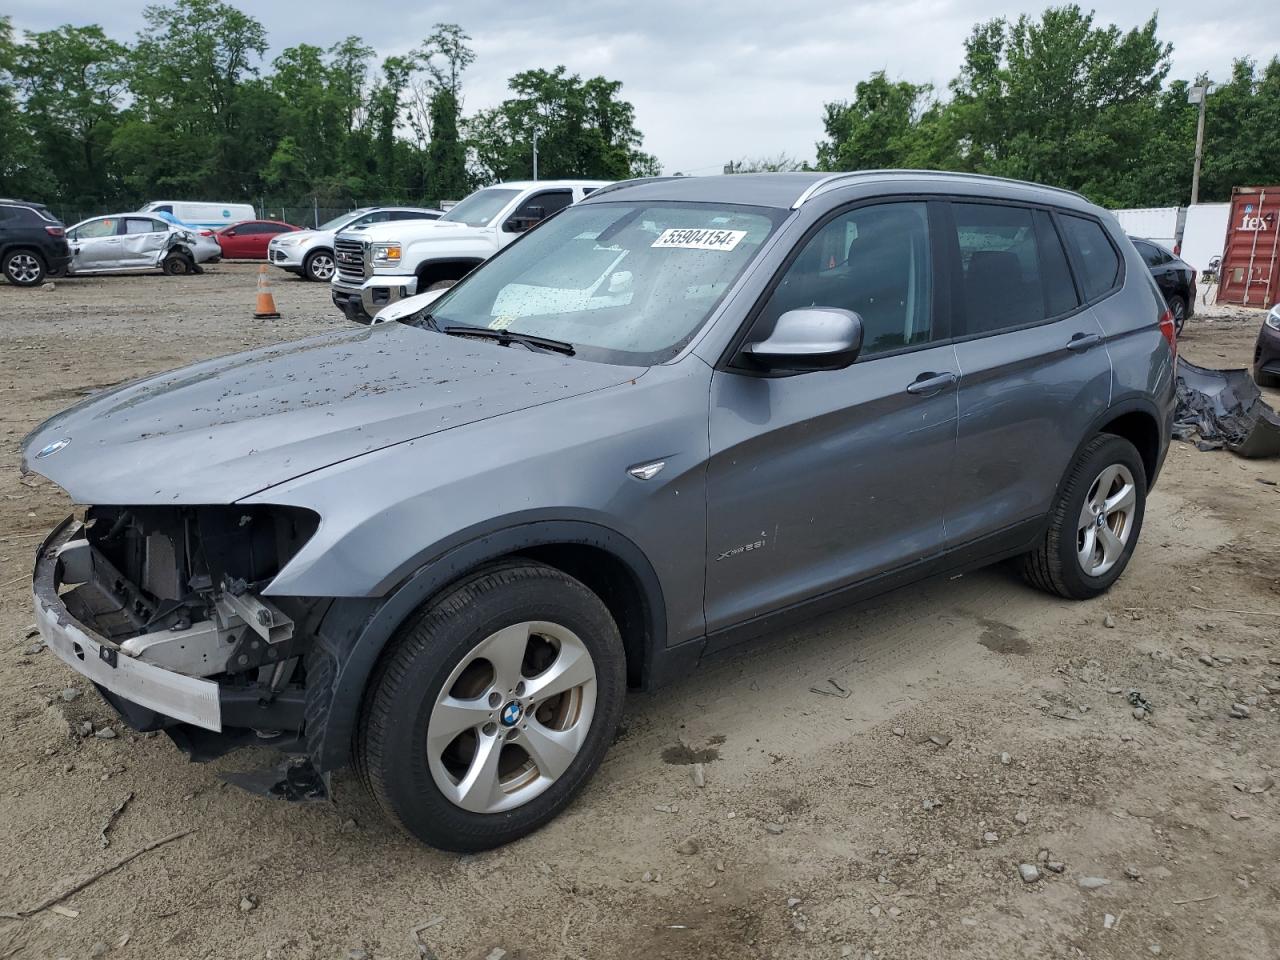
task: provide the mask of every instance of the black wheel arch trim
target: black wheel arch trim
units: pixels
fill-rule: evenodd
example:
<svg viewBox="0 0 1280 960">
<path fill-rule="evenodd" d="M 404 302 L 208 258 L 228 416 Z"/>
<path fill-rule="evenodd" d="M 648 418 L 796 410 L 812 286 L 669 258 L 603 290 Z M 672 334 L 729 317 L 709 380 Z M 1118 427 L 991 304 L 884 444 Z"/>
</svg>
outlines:
<svg viewBox="0 0 1280 960">
<path fill-rule="evenodd" d="M 413 610 L 464 575 L 490 562 L 536 547 L 583 545 L 605 550 L 627 567 L 641 588 L 645 611 L 645 643 L 642 652 L 642 687 L 650 686 L 666 643 L 666 613 L 660 581 L 646 555 L 629 538 L 603 525 L 585 521 L 544 519 L 518 523 L 484 532 L 424 560 L 381 598 L 339 598 L 332 602 L 317 633 L 317 644 L 335 662 L 331 687 L 321 729 L 308 729 L 306 738 L 313 762 L 323 772 L 347 765 L 366 686 L 387 643 Z"/>
<path fill-rule="evenodd" d="M 1150 398 L 1141 394 L 1133 394 L 1114 402 L 1094 419 L 1074 451 L 1066 472 L 1057 485 L 1059 490 L 1070 471 L 1070 466 L 1075 463 L 1084 447 L 1110 423 L 1127 414 L 1140 413 L 1150 417 L 1157 427 L 1157 448 L 1155 452 L 1155 468 L 1146 479 L 1148 492 L 1153 486 L 1162 466 L 1171 441 L 1173 408 L 1162 414 L 1157 403 Z"/>
</svg>

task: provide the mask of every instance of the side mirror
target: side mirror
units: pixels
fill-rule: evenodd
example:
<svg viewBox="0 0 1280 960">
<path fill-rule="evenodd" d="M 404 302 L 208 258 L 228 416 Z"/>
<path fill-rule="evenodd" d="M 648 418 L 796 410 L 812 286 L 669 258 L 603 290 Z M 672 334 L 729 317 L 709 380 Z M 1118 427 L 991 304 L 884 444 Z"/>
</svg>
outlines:
<svg viewBox="0 0 1280 960">
<path fill-rule="evenodd" d="M 507 220 L 503 227 L 506 232 L 523 232 L 530 229 L 545 218 L 545 208 L 537 206 L 529 206 Z"/>
<path fill-rule="evenodd" d="M 773 331 L 766 339 L 746 344 L 740 354 L 750 365 L 767 370 L 785 372 L 802 372 L 844 369 L 855 361 L 862 347 L 863 327 L 861 317 L 853 311 L 821 307 L 810 307 L 787 311 L 778 318 Z"/>
<path fill-rule="evenodd" d="M 223 232 L 223 236 L 229 237 L 233 237 L 237 235 L 235 229 L 228 229 Z"/>
</svg>

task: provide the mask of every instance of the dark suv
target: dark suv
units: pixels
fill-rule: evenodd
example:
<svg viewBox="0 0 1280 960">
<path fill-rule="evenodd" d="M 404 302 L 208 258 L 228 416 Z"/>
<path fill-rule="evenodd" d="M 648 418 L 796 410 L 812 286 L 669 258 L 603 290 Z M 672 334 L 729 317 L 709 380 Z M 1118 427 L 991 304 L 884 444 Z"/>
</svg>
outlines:
<svg viewBox="0 0 1280 960">
<path fill-rule="evenodd" d="M 1173 316 L 1177 333 L 1181 333 L 1186 321 L 1193 315 L 1196 301 L 1196 271 L 1179 257 L 1155 242 L 1147 239 L 1131 237 L 1132 242 L 1155 280 Z"/>
<path fill-rule="evenodd" d="M 42 283 L 46 276 L 59 274 L 65 269 L 71 258 L 63 224 L 41 204 L 18 200 L 0 199 L 0 271 L 10 283 L 19 286 L 33 286 Z"/>
<path fill-rule="evenodd" d="M 23 466 L 58 482 L 88 514 L 62 523 L 38 550 L 34 579 L 36 621 L 50 648 L 141 729 L 162 729 L 200 757 L 268 738 L 301 754 L 282 792 L 352 761 L 383 810 L 416 836 L 440 847 L 475 851 L 517 838 L 556 816 L 598 767 L 614 736 L 627 690 L 686 674 L 706 655 L 789 622 L 923 578 L 1016 557 L 1033 585 L 1067 599 L 1093 598 L 1115 583 L 1137 546 L 1148 493 L 1166 456 L 1174 406 L 1174 322 L 1143 262 L 1112 216 L 1072 192 L 983 177 L 917 171 L 660 179 L 603 187 L 520 237 L 453 287 L 396 303 L 399 319 L 217 359 L 95 395 L 38 427 L 23 443 Z"/>
</svg>

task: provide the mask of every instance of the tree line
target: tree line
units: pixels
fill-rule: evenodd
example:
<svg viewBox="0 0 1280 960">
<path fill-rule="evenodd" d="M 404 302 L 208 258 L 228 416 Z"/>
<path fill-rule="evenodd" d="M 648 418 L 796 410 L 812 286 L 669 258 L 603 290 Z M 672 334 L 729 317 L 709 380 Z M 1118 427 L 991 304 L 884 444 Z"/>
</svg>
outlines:
<svg viewBox="0 0 1280 960">
<path fill-rule="evenodd" d="M 464 116 L 463 77 L 475 58 L 468 35 L 456 24 L 441 23 L 410 52 L 377 60 L 373 48 L 354 35 L 325 48 L 309 44 L 293 45 L 265 64 L 268 39 L 260 21 L 222 0 L 179 0 L 145 8 L 145 26 L 131 44 L 110 37 L 98 25 L 69 25 L 16 38 L 10 18 L 0 15 L 0 195 L 25 197 L 74 208 L 132 207 L 146 199 L 304 197 L 325 206 L 351 206 L 357 201 L 431 203 L 462 198 L 477 185 L 531 176 L 533 131 L 538 130 L 539 176 L 617 179 L 656 172 L 656 160 L 642 151 L 632 105 L 621 98 L 621 84 L 602 77 L 584 79 L 562 67 L 521 72 L 510 79 L 511 97 L 495 107 Z"/>
<path fill-rule="evenodd" d="M 931 85 L 891 79 L 878 71 L 856 85 L 853 100 L 826 103 L 823 117 L 826 139 L 817 145 L 817 166 L 825 170 L 907 167 L 975 172 L 1037 181 L 1080 191 L 1095 202 L 1112 208 L 1185 205 L 1189 202 L 1198 107 L 1187 103 L 1188 79 L 1168 81 L 1173 46 L 1157 37 L 1157 17 L 1128 32 L 1094 23 L 1094 16 L 1074 4 L 1045 10 L 1041 17 L 997 18 L 976 25 L 965 42 L 963 65 L 942 99 Z M 1262 66 L 1240 57 L 1208 97 L 1200 192 L 1201 202 L 1227 200 L 1233 186 L 1280 183 L 1280 56 Z M 1204 85 L 1211 78 L 1200 75 L 1193 83 Z"/>
<path fill-rule="evenodd" d="M 599 76 L 584 79 L 561 66 L 524 71 L 509 78 L 509 97 L 493 108 L 465 113 L 463 77 L 476 58 L 468 35 L 456 24 L 441 23 L 408 54 L 382 57 L 356 35 L 327 46 L 293 45 L 266 63 L 267 31 L 254 17 L 221 0 L 177 0 L 145 9 L 145 26 L 131 43 L 113 39 L 97 25 L 66 26 L 16 37 L 9 17 L 0 16 L 0 193 L 80 209 L 129 208 L 154 197 L 244 199 L 267 196 L 346 207 L 358 201 L 429 203 L 460 198 L 478 185 L 531 176 L 536 133 L 540 176 L 615 179 L 659 173 L 658 160 L 643 151 L 633 106 L 621 96 L 621 83 Z M 824 139 L 815 146 L 817 170 L 908 167 L 996 174 L 1068 187 L 1110 207 L 1187 204 L 1198 108 L 1186 102 L 1188 87 L 1209 77 L 1170 79 L 1172 45 L 1158 38 L 1156 17 L 1126 33 L 1073 5 L 1047 8 L 1039 17 L 997 18 L 976 25 L 965 41 L 961 70 L 942 90 L 875 72 L 855 85 L 852 99 L 823 104 Z M 1209 96 L 1200 200 L 1226 200 L 1233 185 L 1280 183 L 1280 56 L 1262 65 L 1240 57 Z M 784 155 L 729 163 L 725 171 L 810 169 L 811 164 Z"/>
</svg>

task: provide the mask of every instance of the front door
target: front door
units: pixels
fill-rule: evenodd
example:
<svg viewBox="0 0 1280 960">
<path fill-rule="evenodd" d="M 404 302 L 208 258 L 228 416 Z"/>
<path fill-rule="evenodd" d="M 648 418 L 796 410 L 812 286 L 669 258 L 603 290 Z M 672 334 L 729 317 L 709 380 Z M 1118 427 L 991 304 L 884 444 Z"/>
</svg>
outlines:
<svg viewBox="0 0 1280 960">
<path fill-rule="evenodd" d="M 68 238 L 72 252 L 71 273 L 85 273 L 118 267 L 121 251 L 121 239 L 118 235 L 119 219 L 112 217 L 103 217 L 86 221 L 70 231 Z"/>
<path fill-rule="evenodd" d="M 835 214 L 804 241 L 755 322 L 749 340 L 766 337 L 780 313 L 800 307 L 821 306 L 855 310 L 864 322 L 864 346 L 857 362 L 843 370 L 771 378 L 718 369 L 711 384 L 706 601 L 709 633 L 938 554 L 944 543 L 943 515 L 956 435 L 956 358 L 946 331 L 945 287 L 935 276 L 936 205 L 906 200 L 858 207 Z"/>
<path fill-rule="evenodd" d="M 567 188 L 541 191 L 526 198 L 504 222 L 498 233 L 499 246 L 504 246 L 522 233 L 553 214 L 573 203 L 573 192 Z"/>
</svg>

